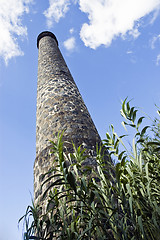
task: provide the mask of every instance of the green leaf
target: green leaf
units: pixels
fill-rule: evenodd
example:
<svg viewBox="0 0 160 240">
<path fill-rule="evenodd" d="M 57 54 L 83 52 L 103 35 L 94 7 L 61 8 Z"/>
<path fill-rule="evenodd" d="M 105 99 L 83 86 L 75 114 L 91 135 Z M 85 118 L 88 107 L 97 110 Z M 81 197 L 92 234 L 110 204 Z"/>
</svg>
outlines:
<svg viewBox="0 0 160 240">
<path fill-rule="evenodd" d="M 137 140 L 137 143 L 143 143 L 145 141 L 142 137 L 141 139 Z"/>
<path fill-rule="evenodd" d="M 160 151 L 160 147 L 158 147 L 152 150 L 155 152 L 159 152 Z"/>
<path fill-rule="evenodd" d="M 111 138 L 109 133 L 107 131 L 106 135 L 107 139 L 110 139 Z"/>
<path fill-rule="evenodd" d="M 124 153 L 126 153 L 126 151 L 123 151 L 119 154 L 118 159 L 119 160 L 121 160 Z"/>
<path fill-rule="evenodd" d="M 155 146 L 160 146 L 160 142 L 155 141 L 151 141 L 146 144 L 150 146 L 157 145 Z"/>
<path fill-rule="evenodd" d="M 55 186 L 61 185 L 65 184 L 65 182 L 63 178 L 62 179 L 58 179 L 54 182 L 50 184 L 50 185 L 46 190 L 43 195 L 43 199 L 44 198 L 49 190 Z"/>
<path fill-rule="evenodd" d="M 142 138 L 143 136 L 146 132 L 146 130 L 151 126 L 147 126 L 143 128 L 140 134 L 141 136 Z"/>
<path fill-rule="evenodd" d="M 135 110 L 133 113 L 133 117 L 132 118 L 133 122 L 135 122 L 136 116 L 138 110 Z"/>
<path fill-rule="evenodd" d="M 139 128 L 139 127 L 142 122 L 142 120 L 146 117 L 140 117 L 138 120 L 137 124 L 137 128 Z"/>
<path fill-rule="evenodd" d="M 119 164 L 118 162 L 116 165 L 116 177 L 118 181 L 119 181 L 121 173 L 122 173 L 121 166 L 120 162 Z"/>
<path fill-rule="evenodd" d="M 133 106 L 130 111 L 130 119 L 134 118 L 133 117 L 133 113 L 135 108 Z"/>
<path fill-rule="evenodd" d="M 125 99 L 122 103 L 122 110 L 125 114 L 126 108 L 126 104 L 125 106 L 127 98 L 125 98 Z"/>
<path fill-rule="evenodd" d="M 122 158 L 121 162 L 121 166 L 123 166 L 124 167 L 126 163 L 125 158 L 126 160 L 126 156 Z"/>
<path fill-rule="evenodd" d="M 51 180 L 56 178 L 56 177 L 60 178 L 58 177 L 63 177 L 63 175 L 61 174 L 56 174 L 53 176 L 51 176 L 46 179 L 42 184 L 41 187 L 47 183 L 47 182 L 51 181 Z"/>
<path fill-rule="evenodd" d="M 126 105 L 127 107 L 127 111 L 129 114 L 130 110 L 129 100 Z"/>
<path fill-rule="evenodd" d="M 158 109 L 157 112 L 160 117 L 160 111 Z"/>
<path fill-rule="evenodd" d="M 125 122 L 123 120 L 121 123 L 125 130 L 127 131 L 127 129 L 125 125 L 129 125 Z"/>
<path fill-rule="evenodd" d="M 133 148 L 133 152 L 136 162 L 137 160 L 137 150 L 135 142 L 135 139 L 133 137 L 133 143 L 132 144 Z"/>
<path fill-rule="evenodd" d="M 86 190 L 84 191 L 87 192 L 87 187 L 85 179 L 82 177 L 81 182 L 82 189 Z"/>
<path fill-rule="evenodd" d="M 142 215 L 138 216 L 138 223 L 143 235 L 144 238 L 145 233 L 144 235 L 144 230 L 142 220 L 142 216 L 140 216 Z"/>
<path fill-rule="evenodd" d="M 77 192 L 76 185 L 75 178 L 74 174 L 71 172 L 69 172 L 67 176 L 67 180 L 68 182 L 75 192 L 76 194 Z"/>
</svg>

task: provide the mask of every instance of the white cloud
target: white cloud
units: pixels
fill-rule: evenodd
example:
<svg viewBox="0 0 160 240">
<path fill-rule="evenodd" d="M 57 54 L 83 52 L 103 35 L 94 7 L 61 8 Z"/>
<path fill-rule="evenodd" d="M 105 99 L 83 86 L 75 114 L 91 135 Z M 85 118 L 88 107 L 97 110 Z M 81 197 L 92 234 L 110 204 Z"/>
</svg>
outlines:
<svg viewBox="0 0 160 240">
<path fill-rule="evenodd" d="M 101 45 L 105 45 L 107 48 L 112 42 L 112 40 L 119 36 L 124 38 L 128 34 L 132 35 L 134 38 L 138 37 L 140 33 L 138 29 L 140 25 L 140 19 L 148 14 L 152 12 L 154 13 L 159 10 L 160 4 L 160 0 L 91 0 L 79 0 L 80 10 L 88 15 L 89 23 L 84 23 L 82 27 L 80 32 L 80 36 L 85 45 L 94 49 Z M 154 20 L 157 15 L 158 14 L 154 14 Z"/>
<path fill-rule="evenodd" d="M 75 4 L 77 4 L 79 0 L 72 0 L 73 4 L 77 5 Z"/>
<path fill-rule="evenodd" d="M 160 9 L 160 7 L 156 7 L 158 8 L 155 10 L 153 15 L 150 21 L 150 24 L 153 24 L 157 17 L 158 17 Z"/>
<path fill-rule="evenodd" d="M 131 50 L 129 50 L 125 53 L 129 54 L 133 54 L 133 51 Z"/>
<path fill-rule="evenodd" d="M 160 34 L 158 35 L 153 37 L 150 42 L 151 49 L 155 49 L 157 47 L 155 46 L 157 41 L 160 41 Z M 160 64 L 160 54 L 158 54 L 156 58 L 156 65 L 159 66 Z"/>
<path fill-rule="evenodd" d="M 158 35 L 153 37 L 151 41 L 151 49 L 154 49 L 155 47 L 155 42 L 156 44 L 157 40 L 160 40 L 160 34 Z"/>
<path fill-rule="evenodd" d="M 64 44 L 63 42 L 65 48 L 69 51 L 73 51 L 71 50 L 75 49 L 75 44 L 76 42 L 74 37 L 72 37 L 70 38 L 65 41 L 64 40 Z"/>
<path fill-rule="evenodd" d="M 74 30 L 74 28 L 72 28 L 69 30 L 70 34 L 73 34 Z"/>
<path fill-rule="evenodd" d="M 22 37 L 27 35 L 27 29 L 26 27 L 22 25 L 21 20 L 22 15 L 29 12 L 29 4 L 33 1 L 31 0 L 0 0 L 0 28 L 1 32 L 0 41 L 0 56 L 3 57 L 7 65 L 8 60 L 12 58 L 13 57 L 23 55 L 23 53 L 20 48 L 16 37 L 22 36 Z"/>
<path fill-rule="evenodd" d="M 44 15 L 45 15 L 47 19 L 47 23 L 48 27 L 52 27 L 53 22 L 56 21 L 54 22 L 59 22 L 60 18 L 64 17 L 67 11 L 69 10 L 70 0 L 49 0 L 49 7 L 45 12 L 44 10 Z"/>
<path fill-rule="evenodd" d="M 138 38 L 139 34 L 140 36 L 140 33 L 137 28 L 135 28 L 131 30 L 128 32 L 128 34 L 133 36 L 133 38 L 136 38 L 134 39 Z M 138 27 L 138 26 L 137 25 L 137 27 Z"/>
<path fill-rule="evenodd" d="M 157 57 L 156 62 L 157 67 L 159 64 L 160 66 L 160 53 Z"/>
</svg>

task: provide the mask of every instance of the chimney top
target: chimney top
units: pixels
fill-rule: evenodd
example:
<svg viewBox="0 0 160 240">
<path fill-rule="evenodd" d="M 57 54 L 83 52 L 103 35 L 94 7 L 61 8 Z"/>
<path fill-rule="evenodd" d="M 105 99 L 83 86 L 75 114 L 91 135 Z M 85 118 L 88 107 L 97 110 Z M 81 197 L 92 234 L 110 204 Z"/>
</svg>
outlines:
<svg viewBox="0 0 160 240">
<path fill-rule="evenodd" d="M 51 37 L 56 41 L 58 47 L 58 42 L 56 37 L 53 33 L 48 31 L 43 31 L 45 32 L 42 32 L 38 35 L 37 40 L 37 48 L 39 48 L 39 43 L 40 39 L 46 36 L 50 36 Z"/>
</svg>

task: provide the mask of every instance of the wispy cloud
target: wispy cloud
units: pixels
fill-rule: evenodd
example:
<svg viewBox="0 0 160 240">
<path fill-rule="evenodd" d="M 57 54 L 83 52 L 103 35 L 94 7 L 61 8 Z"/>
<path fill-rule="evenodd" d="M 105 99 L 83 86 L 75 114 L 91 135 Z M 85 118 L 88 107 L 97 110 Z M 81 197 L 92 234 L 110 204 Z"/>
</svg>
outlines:
<svg viewBox="0 0 160 240">
<path fill-rule="evenodd" d="M 74 37 L 72 37 L 68 38 L 65 42 L 64 40 L 64 44 L 63 42 L 65 48 L 69 51 L 70 51 L 74 50 L 76 45 L 75 44 L 76 42 Z"/>
<path fill-rule="evenodd" d="M 160 40 L 160 34 L 156 36 L 154 36 L 151 40 L 151 49 L 154 49 L 155 47 L 156 42 L 159 40 Z"/>
<path fill-rule="evenodd" d="M 156 62 L 157 67 L 159 64 L 160 66 L 160 53 L 157 57 Z"/>
<path fill-rule="evenodd" d="M 27 35 L 27 30 L 26 26 L 23 26 L 22 23 L 21 18 L 24 13 L 28 13 L 29 11 L 29 4 L 33 1 L 31 0 L 0 0 L 0 28 L 1 32 L 0 43 L 0 55 L 5 61 L 7 65 L 9 59 L 13 57 L 23 55 L 23 53 L 18 44 L 17 37 L 23 37 Z"/>
<path fill-rule="evenodd" d="M 80 10 L 88 15 L 89 23 L 84 23 L 81 29 L 80 36 L 85 45 L 94 49 L 101 45 L 105 45 L 107 48 L 112 42 L 112 40 L 119 36 L 123 37 L 127 34 L 132 35 L 135 39 L 140 34 L 139 30 L 140 22 L 141 18 L 152 12 L 154 13 L 160 7 L 160 0 L 111 0 L 80 0 L 79 2 L 80 6 Z M 154 20 L 157 15 L 154 14 Z"/>
<path fill-rule="evenodd" d="M 125 53 L 129 54 L 133 54 L 133 51 L 131 50 L 129 50 Z"/>
<path fill-rule="evenodd" d="M 160 34 L 156 36 L 155 36 L 151 39 L 150 44 L 152 50 L 156 48 L 156 43 L 159 42 L 160 42 Z M 159 66 L 160 64 L 160 54 L 158 54 L 156 58 L 156 65 Z"/>
<path fill-rule="evenodd" d="M 154 12 L 152 17 L 150 21 L 150 25 L 151 23 L 152 25 L 158 16 L 160 10 L 160 6 L 158 7 L 157 8 Z"/>
<path fill-rule="evenodd" d="M 59 22 L 60 18 L 64 17 L 67 11 L 69 10 L 70 0 L 49 0 L 49 8 L 45 11 L 44 12 L 45 17 L 46 15 L 47 20 L 47 24 L 49 28 L 52 27 L 54 21 L 57 22 Z"/>
<path fill-rule="evenodd" d="M 72 28 L 69 30 L 70 34 L 73 34 L 74 32 L 74 28 Z"/>
</svg>

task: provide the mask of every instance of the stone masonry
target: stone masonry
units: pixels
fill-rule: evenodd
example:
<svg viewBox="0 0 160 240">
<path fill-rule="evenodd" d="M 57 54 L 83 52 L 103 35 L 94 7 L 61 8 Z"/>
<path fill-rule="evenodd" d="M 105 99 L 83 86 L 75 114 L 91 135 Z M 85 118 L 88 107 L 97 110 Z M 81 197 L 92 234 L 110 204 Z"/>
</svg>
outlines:
<svg viewBox="0 0 160 240">
<path fill-rule="evenodd" d="M 82 145 L 86 148 L 91 150 L 93 155 L 95 155 L 95 148 L 96 144 L 101 142 L 99 135 L 88 111 L 77 87 L 65 62 L 58 47 L 58 42 L 54 34 L 50 32 L 42 32 L 37 39 L 37 46 L 39 50 L 38 63 L 38 72 L 37 95 L 36 136 L 36 157 L 34 167 L 34 198 L 36 203 L 43 201 L 42 196 L 45 189 L 41 189 L 42 175 L 50 169 L 52 165 L 52 160 L 48 156 L 48 150 L 50 146 L 49 140 L 54 140 L 57 133 L 64 130 L 64 140 L 72 142 L 77 146 Z"/>
</svg>

